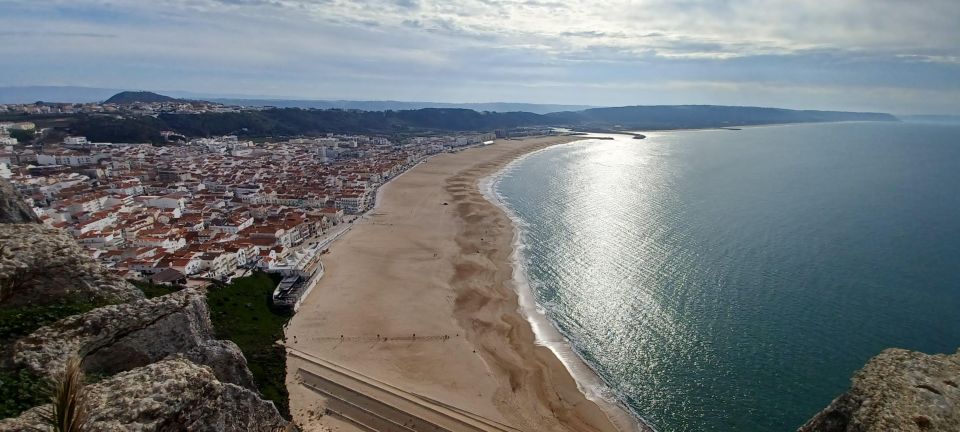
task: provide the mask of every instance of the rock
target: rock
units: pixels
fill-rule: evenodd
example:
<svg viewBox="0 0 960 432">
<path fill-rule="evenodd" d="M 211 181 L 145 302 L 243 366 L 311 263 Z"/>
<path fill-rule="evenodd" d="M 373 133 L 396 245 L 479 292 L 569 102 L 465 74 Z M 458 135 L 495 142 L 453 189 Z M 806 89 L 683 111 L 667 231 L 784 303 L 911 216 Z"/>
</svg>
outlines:
<svg viewBox="0 0 960 432">
<path fill-rule="evenodd" d="M 61 370 L 71 354 L 78 353 L 84 356 L 83 366 L 85 371 L 100 374 L 114 374 L 172 357 L 186 358 L 196 363 L 210 366 L 220 381 L 232 383 L 251 389 L 256 388 L 243 354 L 233 342 L 215 339 L 204 294 L 194 289 L 186 289 L 163 296 L 124 304 L 101 307 L 83 314 L 72 316 L 40 329 L 16 342 L 14 349 L 14 362 L 40 375 L 49 375 Z"/>
<path fill-rule="evenodd" d="M 31 207 L 25 202 L 19 193 L 15 188 L 8 180 L 0 178 L 0 223 L 39 223 L 39 219 L 33 211 Z"/>
<path fill-rule="evenodd" d="M 256 389 L 252 373 L 248 369 L 246 360 L 238 346 L 231 341 L 223 340 L 211 340 L 198 347 L 192 349 L 183 354 L 174 356 L 185 358 L 195 363 L 209 366 L 220 381 L 239 385 L 252 390 Z"/>
<path fill-rule="evenodd" d="M 67 233 L 38 224 L 36 217 L 7 181 L 0 180 L 0 307 L 9 308 L 70 302 L 78 302 L 105 305 L 82 314 L 69 317 L 42 328 L 10 345 L 0 346 L 4 368 L 10 364 L 48 377 L 62 370 L 67 358 L 79 352 L 84 358 L 84 371 L 113 376 L 89 387 L 90 431 L 281 431 L 287 424 L 272 402 L 262 399 L 257 392 L 244 356 L 234 342 L 215 340 L 204 293 L 190 289 L 152 299 L 145 299 L 142 292 L 128 283 L 107 273 L 85 253 Z M 0 420 L 0 431 L 47 430 L 41 417 L 44 407 L 34 407 L 16 418 Z M 12 352 L 12 363 L 6 356 Z"/>
<path fill-rule="evenodd" d="M 12 185 L 6 180 L 0 178 L 0 307 L 15 307 L 27 305 L 41 305 L 64 302 L 88 302 L 102 304 L 131 301 L 143 297 L 143 293 L 128 283 L 107 273 L 87 255 L 68 233 L 40 225 L 36 216 Z"/>
<path fill-rule="evenodd" d="M 188 289 L 149 300 L 134 286 L 105 272 L 67 233 L 38 224 L 35 216 L 9 183 L 0 179 L 0 307 L 8 308 L 69 302 L 79 302 L 105 305 L 86 313 L 69 317 L 42 328 L 12 344 L 13 365 L 48 377 L 62 370 L 67 358 L 76 352 L 84 356 L 84 371 L 113 376 L 89 387 L 90 431 L 185 431 L 282 430 L 287 424 L 271 401 L 261 400 L 243 354 L 234 342 L 215 340 L 204 293 Z M 13 419 L 0 420 L 0 431 L 47 430 L 40 416 L 45 407 L 36 407 Z M 5 366 L 9 347 L 5 344 L 3 352 Z"/>
<path fill-rule="evenodd" d="M 130 284 L 105 272 L 102 267 L 84 253 L 83 249 L 66 232 L 36 224 L 0 224 L 0 306 L 11 307 L 52 304 L 67 301 L 103 304 L 125 302 L 143 298 L 142 292 Z"/>
<path fill-rule="evenodd" d="M 254 391 L 217 380 L 210 368 L 197 365 L 185 359 L 170 359 L 118 374 L 88 387 L 89 430 L 102 431 L 281 431 L 289 423 L 282 418 L 272 402 L 262 400 Z M 39 416 L 47 406 L 32 408 L 17 418 L 0 420 L 0 431 L 46 430 Z"/>
<path fill-rule="evenodd" d="M 125 304 L 105 306 L 83 314 L 72 316 L 40 329 L 16 342 L 14 350 L 14 361 L 38 374 L 49 375 L 63 369 L 66 360 L 71 354 L 80 353 L 84 358 L 84 369 L 89 372 L 110 374 L 142 366 L 165 358 L 176 353 L 183 353 L 200 346 L 213 338 L 213 330 L 209 319 L 203 294 L 194 290 L 183 290 L 172 294 Z"/>
<path fill-rule="evenodd" d="M 931 355 L 900 349 L 887 349 L 873 359 L 853 377 L 851 388 L 799 429 L 800 432 L 848 432 L 927 431 L 960 431 L 960 351 L 952 355 Z"/>
</svg>

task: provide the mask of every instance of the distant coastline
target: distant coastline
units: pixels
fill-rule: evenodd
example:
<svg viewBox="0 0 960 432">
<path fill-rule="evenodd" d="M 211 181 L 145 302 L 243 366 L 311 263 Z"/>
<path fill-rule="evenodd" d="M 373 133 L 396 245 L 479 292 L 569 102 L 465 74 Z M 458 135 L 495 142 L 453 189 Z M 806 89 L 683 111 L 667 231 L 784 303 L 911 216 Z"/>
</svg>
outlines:
<svg viewBox="0 0 960 432">
<path fill-rule="evenodd" d="M 121 92 L 102 102 L 79 104 L 48 102 L 0 105 L 0 121 L 35 122 L 40 128 L 52 128 L 61 133 L 84 136 L 92 142 L 174 144 L 193 138 L 223 135 L 235 135 L 247 138 L 310 137 L 333 133 L 374 134 L 403 139 L 421 135 L 482 132 L 495 132 L 500 138 L 540 135 L 553 128 L 567 128 L 600 133 L 631 133 L 638 130 L 671 130 L 713 128 L 731 129 L 742 126 L 857 121 L 901 121 L 889 113 L 804 110 L 744 106 L 688 105 L 628 106 L 584 109 L 580 106 L 521 104 L 428 104 L 385 101 L 381 103 L 340 101 L 348 105 L 319 105 L 307 108 L 263 105 L 235 105 L 192 99 L 180 99 L 149 92 Z"/>
</svg>

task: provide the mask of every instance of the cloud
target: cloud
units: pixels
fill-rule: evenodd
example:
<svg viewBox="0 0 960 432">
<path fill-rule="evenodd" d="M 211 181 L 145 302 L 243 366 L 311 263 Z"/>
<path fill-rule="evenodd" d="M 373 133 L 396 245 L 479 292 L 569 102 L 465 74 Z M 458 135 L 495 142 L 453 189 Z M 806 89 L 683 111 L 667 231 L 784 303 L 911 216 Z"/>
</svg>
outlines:
<svg viewBox="0 0 960 432">
<path fill-rule="evenodd" d="M 121 80 L 125 86 L 166 88 L 208 92 L 213 90 L 267 94 L 261 87 L 292 96 L 379 99 L 400 99 L 415 88 L 419 99 L 462 97 L 466 100 L 491 100 L 498 95 L 512 100 L 604 104 L 631 98 L 666 100 L 676 95 L 695 96 L 674 83 L 733 82 L 742 89 L 757 88 L 756 94 L 783 97 L 768 89 L 790 87 L 829 99 L 815 88 L 869 87 L 890 98 L 892 108 L 904 100 L 903 91 L 925 96 L 933 89 L 956 90 L 960 80 L 960 4 L 950 0 L 926 0 L 922 5 L 894 0 L 779 1 L 741 0 L 722 1 L 614 0 L 171 0 L 160 3 L 130 0 L 6 0 L 0 4 L 0 28 L 29 30 L 0 32 L 0 40 L 16 38 L 16 43 L 0 44 L 0 55 L 31 55 L 34 65 L 19 64 L 0 80 L 0 85 L 43 84 L 36 79 L 60 82 L 71 79 L 104 86 Z M 736 104 L 736 93 L 713 89 L 711 95 Z M 623 89 L 623 95 L 597 88 L 598 83 Z M 70 62 L 70 73 L 57 65 Z M 565 89 L 552 95 L 547 88 Z"/>
<path fill-rule="evenodd" d="M 24 38 L 118 38 L 117 34 L 106 33 L 84 32 L 47 31 L 23 30 L 0 30 L 0 40 L 7 37 Z"/>
<path fill-rule="evenodd" d="M 419 0 L 396 0 L 395 2 L 397 6 L 402 7 L 400 8 L 415 10 L 419 8 Z"/>
</svg>

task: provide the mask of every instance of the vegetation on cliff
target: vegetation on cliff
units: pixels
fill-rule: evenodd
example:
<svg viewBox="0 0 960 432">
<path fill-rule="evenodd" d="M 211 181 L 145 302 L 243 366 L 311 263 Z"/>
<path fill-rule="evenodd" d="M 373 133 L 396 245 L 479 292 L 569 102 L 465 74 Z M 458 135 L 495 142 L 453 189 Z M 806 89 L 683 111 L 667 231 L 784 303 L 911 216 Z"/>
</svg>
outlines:
<svg viewBox="0 0 960 432">
<path fill-rule="evenodd" d="M 77 359 L 69 382 L 60 380 L 60 396 L 78 394 L 80 370 L 97 382 L 90 386 L 90 430 L 273 430 L 287 425 L 274 404 L 261 398 L 240 348 L 231 341 L 215 339 L 205 293 L 194 289 L 179 290 L 148 285 L 150 298 L 134 286 L 109 274 L 83 251 L 68 233 L 38 224 L 30 208 L 7 181 L 0 179 L 0 431 L 49 430 L 53 418 L 62 426 L 77 413 L 73 398 L 50 399 L 52 386 L 73 357 Z M 273 282 L 267 279 L 266 293 L 273 289 Z M 286 407 L 285 392 L 278 402 Z"/>
<path fill-rule="evenodd" d="M 292 316 L 288 313 L 271 308 L 270 296 L 279 281 L 264 273 L 257 273 L 252 276 L 236 279 L 230 284 L 217 284 L 207 291 L 207 301 L 211 319 L 217 338 L 230 340 L 240 347 L 258 389 L 264 398 L 273 401 L 282 415 L 289 416 L 288 397 L 285 381 L 286 371 L 286 350 L 276 343 L 284 338 L 283 328 Z M 146 282 L 132 282 L 150 299 L 175 292 L 183 288 L 176 286 Z"/>
<path fill-rule="evenodd" d="M 11 355 L 10 350 L 16 340 L 29 335 L 41 328 L 71 316 L 88 312 L 105 304 L 83 301 L 71 301 L 65 298 L 61 303 L 13 307 L 0 307 L 0 352 L 4 358 Z M 16 365 L 0 363 L 0 419 L 16 416 L 26 410 L 48 401 L 49 391 L 49 382 L 42 375 Z"/>
<path fill-rule="evenodd" d="M 42 327 L 71 316 L 87 312 L 103 305 L 76 301 L 47 305 L 0 308 L 0 350 L 5 356 L 15 340 L 31 334 Z M 41 375 L 27 369 L 13 365 L 0 366 L 0 419 L 16 416 L 26 410 L 48 401 L 49 391 L 49 382 Z"/>
<path fill-rule="evenodd" d="M 204 137 L 224 135 L 235 135 L 251 137 L 314 136 L 330 133 L 410 134 L 414 133 L 484 131 L 535 126 L 559 126 L 595 130 L 624 130 L 697 128 L 784 123 L 845 121 L 897 121 L 890 114 L 819 111 L 802 111 L 770 108 L 718 106 L 634 106 L 553 113 L 544 115 L 527 112 L 484 112 L 455 108 L 430 108 L 396 111 L 368 111 L 329 109 L 278 108 L 255 111 L 191 114 L 161 114 L 155 117 L 78 116 L 70 127 L 72 132 L 98 142 L 141 142 L 160 143 L 164 141 L 161 131 L 170 131 L 188 137 Z"/>
<path fill-rule="evenodd" d="M 286 371 L 286 353 L 284 347 L 276 343 L 283 340 L 284 334 L 283 330 L 291 315 L 271 308 L 270 296 L 279 281 L 264 273 L 257 273 L 252 276 L 236 279 L 231 284 L 212 287 L 208 290 L 207 299 L 212 323 L 218 338 L 227 339 L 237 344 L 246 358 L 258 389 L 265 399 L 272 400 L 282 415 L 289 417 L 288 393 L 285 385 Z"/>
<path fill-rule="evenodd" d="M 30 334 L 42 327 L 73 315 L 84 313 L 104 304 L 98 304 L 87 302 L 64 302 L 56 304 L 36 306 L 27 306 L 12 308 L 0 308 L 0 344 L 5 344 L 19 338 Z"/>
<path fill-rule="evenodd" d="M 42 404 L 47 401 L 47 390 L 48 384 L 46 379 L 39 375 L 22 368 L 0 369 L 0 419 L 16 416 L 29 409 Z"/>
<path fill-rule="evenodd" d="M 88 427 L 89 417 L 89 408 L 87 402 L 88 395 L 85 386 L 85 378 L 82 366 L 82 356 L 74 355 L 67 360 L 64 370 L 55 377 L 50 386 L 49 391 L 52 403 L 42 416 L 55 432 L 83 432 L 93 429 Z"/>
<path fill-rule="evenodd" d="M 146 281 L 130 280 L 129 282 L 141 290 L 146 298 L 150 299 L 173 293 L 179 291 L 184 288 L 182 286 L 167 284 L 157 284 L 152 282 Z"/>
</svg>

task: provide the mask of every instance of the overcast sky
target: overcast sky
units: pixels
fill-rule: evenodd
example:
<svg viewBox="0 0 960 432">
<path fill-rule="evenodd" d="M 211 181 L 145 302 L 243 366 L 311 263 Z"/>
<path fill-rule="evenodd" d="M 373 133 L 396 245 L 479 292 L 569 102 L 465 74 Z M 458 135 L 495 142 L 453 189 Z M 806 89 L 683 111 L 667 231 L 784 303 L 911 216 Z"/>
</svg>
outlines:
<svg viewBox="0 0 960 432">
<path fill-rule="evenodd" d="M 960 0 L 691 1 L 509 0 L 0 0 L 0 86 L 64 85 L 157 90 L 180 90 L 208 94 L 273 96 L 303 99 L 352 99 L 481 102 L 493 101 L 614 105 L 701 103 L 823 109 L 872 110 L 899 113 L 960 113 Z"/>
</svg>

